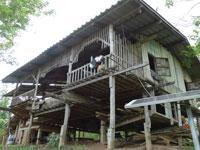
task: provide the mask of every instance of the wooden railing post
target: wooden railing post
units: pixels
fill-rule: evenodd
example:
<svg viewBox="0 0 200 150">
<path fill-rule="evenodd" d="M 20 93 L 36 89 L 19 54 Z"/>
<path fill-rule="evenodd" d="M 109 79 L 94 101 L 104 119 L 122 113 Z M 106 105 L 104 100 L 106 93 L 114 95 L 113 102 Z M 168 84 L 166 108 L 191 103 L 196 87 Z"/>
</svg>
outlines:
<svg viewBox="0 0 200 150">
<path fill-rule="evenodd" d="M 73 63 L 72 56 L 71 54 L 70 59 L 69 66 L 68 67 L 67 80 L 67 84 L 70 84 L 72 81 L 71 82 L 72 78 L 72 67 Z"/>
</svg>

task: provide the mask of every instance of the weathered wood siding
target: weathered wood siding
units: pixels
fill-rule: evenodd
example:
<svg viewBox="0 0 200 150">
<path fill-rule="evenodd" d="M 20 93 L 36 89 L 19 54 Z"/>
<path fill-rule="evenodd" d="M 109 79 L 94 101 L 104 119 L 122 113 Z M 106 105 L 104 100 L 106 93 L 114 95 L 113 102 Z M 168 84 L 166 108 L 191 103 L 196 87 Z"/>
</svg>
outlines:
<svg viewBox="0 0 200 150">
<path fill-rule="evenodd" d="M 136 65 L 142 64 L 142 59 L 141 44 L 139 43 L 133 43 L 125 38 L 126 37 L 121 37 L 119 34 L 115 33 L 114 36 L 114 43 L 115 55 L 119 56 L 119 58 L 122 58 L 117 60 L 119 65 L 120 65 L 120 68 L 123 69 Z M 138 70 L 133 71 L 133 72 L 139 76 L 143 76 L 143 70 L 142 68 Z"/>
<path fill-rule="evenodd" d="M 180 63 L 177 59 L 177 58 L 172 55 L 169 51 L 157 42 L 155 41 L 149 41 L 142 44 L 143 56 L 143 61 L 149 61 L 148 57 L 148 53 L 154 56 L 154 57 L 167 58 L 168 58 L 170 69 L 171 75 L 169 76 L 160 76 L 163 78 L 168 82 L 175 82 L 174 86 L 179 88 L 172 88 L 172 86 L 166 86 L 164 89 L 168 92 L 172 93 L 181 91 L 185 91 L 186 89 L 184 80 L 191 80 L 189 75 L 188 74 L 182 67 Z M 149 65 L 146 69 L 145 74 L 146 75 L 145 77 L 151 80 L 153 80 L 151 76 L 150 70 L 150 66 Z"/>
</svg>

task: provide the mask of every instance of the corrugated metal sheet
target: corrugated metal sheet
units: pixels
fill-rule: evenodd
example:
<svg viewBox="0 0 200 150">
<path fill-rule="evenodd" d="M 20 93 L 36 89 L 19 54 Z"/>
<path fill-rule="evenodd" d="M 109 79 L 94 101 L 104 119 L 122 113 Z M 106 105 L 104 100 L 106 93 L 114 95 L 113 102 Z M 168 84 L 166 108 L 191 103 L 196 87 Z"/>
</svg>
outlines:
<svg viewBox="0 0 200 150">
<path fill-rule="evenodd" d="M 50 57 L 54 57 L 60 54 L 63 50 L 72 46 L 78 43 L 86 37 L 98 30 L 98 27 L 101 26 L 103 27 L 111 23 L 118 29 L 122 28 L 127 30 L 127 32 L 131 32 L 134 39 L 134 32 L 143 27 L 155 21 L 160 21 L 163 23 L 153 25 L 148 28 L 144 28 L 141 32 L 136 34 L 142 34 L 146 36 L 150 36 L 157 33 L 156 41 L 157 39 L 161 44 L 165 45 L 169 45 L 175 43 L 182 42 L 182 45 L 187 45 L 189 44 L 185 36 L 182 34 L 174 27 L 154 10 L 142 0 L 120 0 L 117 4 L 112 6 L 111 8 L 106 10 L 73 32 L 68 36 L 61 40 L 57 43 L 49 48 L 37 57 L 26 64 L 9 75 L 2 80 L 4 82 L 8 82 L 13 83 L 17 82 L 22 79 L 23 79 L 32 73 L 43 64 L 48 62 Z M 142 9 L 142 13 L 134 16 L 130 14 L 129 18 L 122 22 L 124 16 L 140 8 Z"/>
</svg>

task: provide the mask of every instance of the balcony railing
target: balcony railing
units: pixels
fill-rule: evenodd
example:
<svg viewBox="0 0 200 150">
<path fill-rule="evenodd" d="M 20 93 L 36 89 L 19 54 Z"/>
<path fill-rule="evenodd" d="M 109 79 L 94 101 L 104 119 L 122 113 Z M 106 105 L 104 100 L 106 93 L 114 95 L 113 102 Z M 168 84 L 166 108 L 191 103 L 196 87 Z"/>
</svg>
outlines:
<svg viewBox="0 0 200 150">
<path fill-rule="evenodd" d="M 114 71 L 119 71 L 127 68 L 132 65 L 130 65 L 125 61 L 121 58 L 120 57 L 113 54 L 109 54 L 105 56 L 104 55 L 104 60 L 102 64 L 96 68 L 94 69 L 93 70 L 90 66 L 90 63 L 88 63 L 74 70 L 70 73 L 67 73 L 67 82 L 68 86 L 70 84 L 79 82 L 93 78 L 107 74 L 111 71 L 116 72 Z"/>
</svg>

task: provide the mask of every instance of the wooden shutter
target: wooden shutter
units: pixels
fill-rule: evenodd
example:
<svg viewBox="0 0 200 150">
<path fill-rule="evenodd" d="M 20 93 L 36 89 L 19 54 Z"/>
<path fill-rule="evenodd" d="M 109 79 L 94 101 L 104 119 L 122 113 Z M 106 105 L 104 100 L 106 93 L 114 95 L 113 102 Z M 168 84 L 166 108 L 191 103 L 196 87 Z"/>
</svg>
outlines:
<svg viewBox="0 0 200 150">
<path fill-rule="evenodd" d="M 164 58 L 156 57 L 155 60 L 155 69 L 158 75 L 163 76 L 170 76 L 171 75 L 169 62 L 168 58 Z"/>
</svg>

